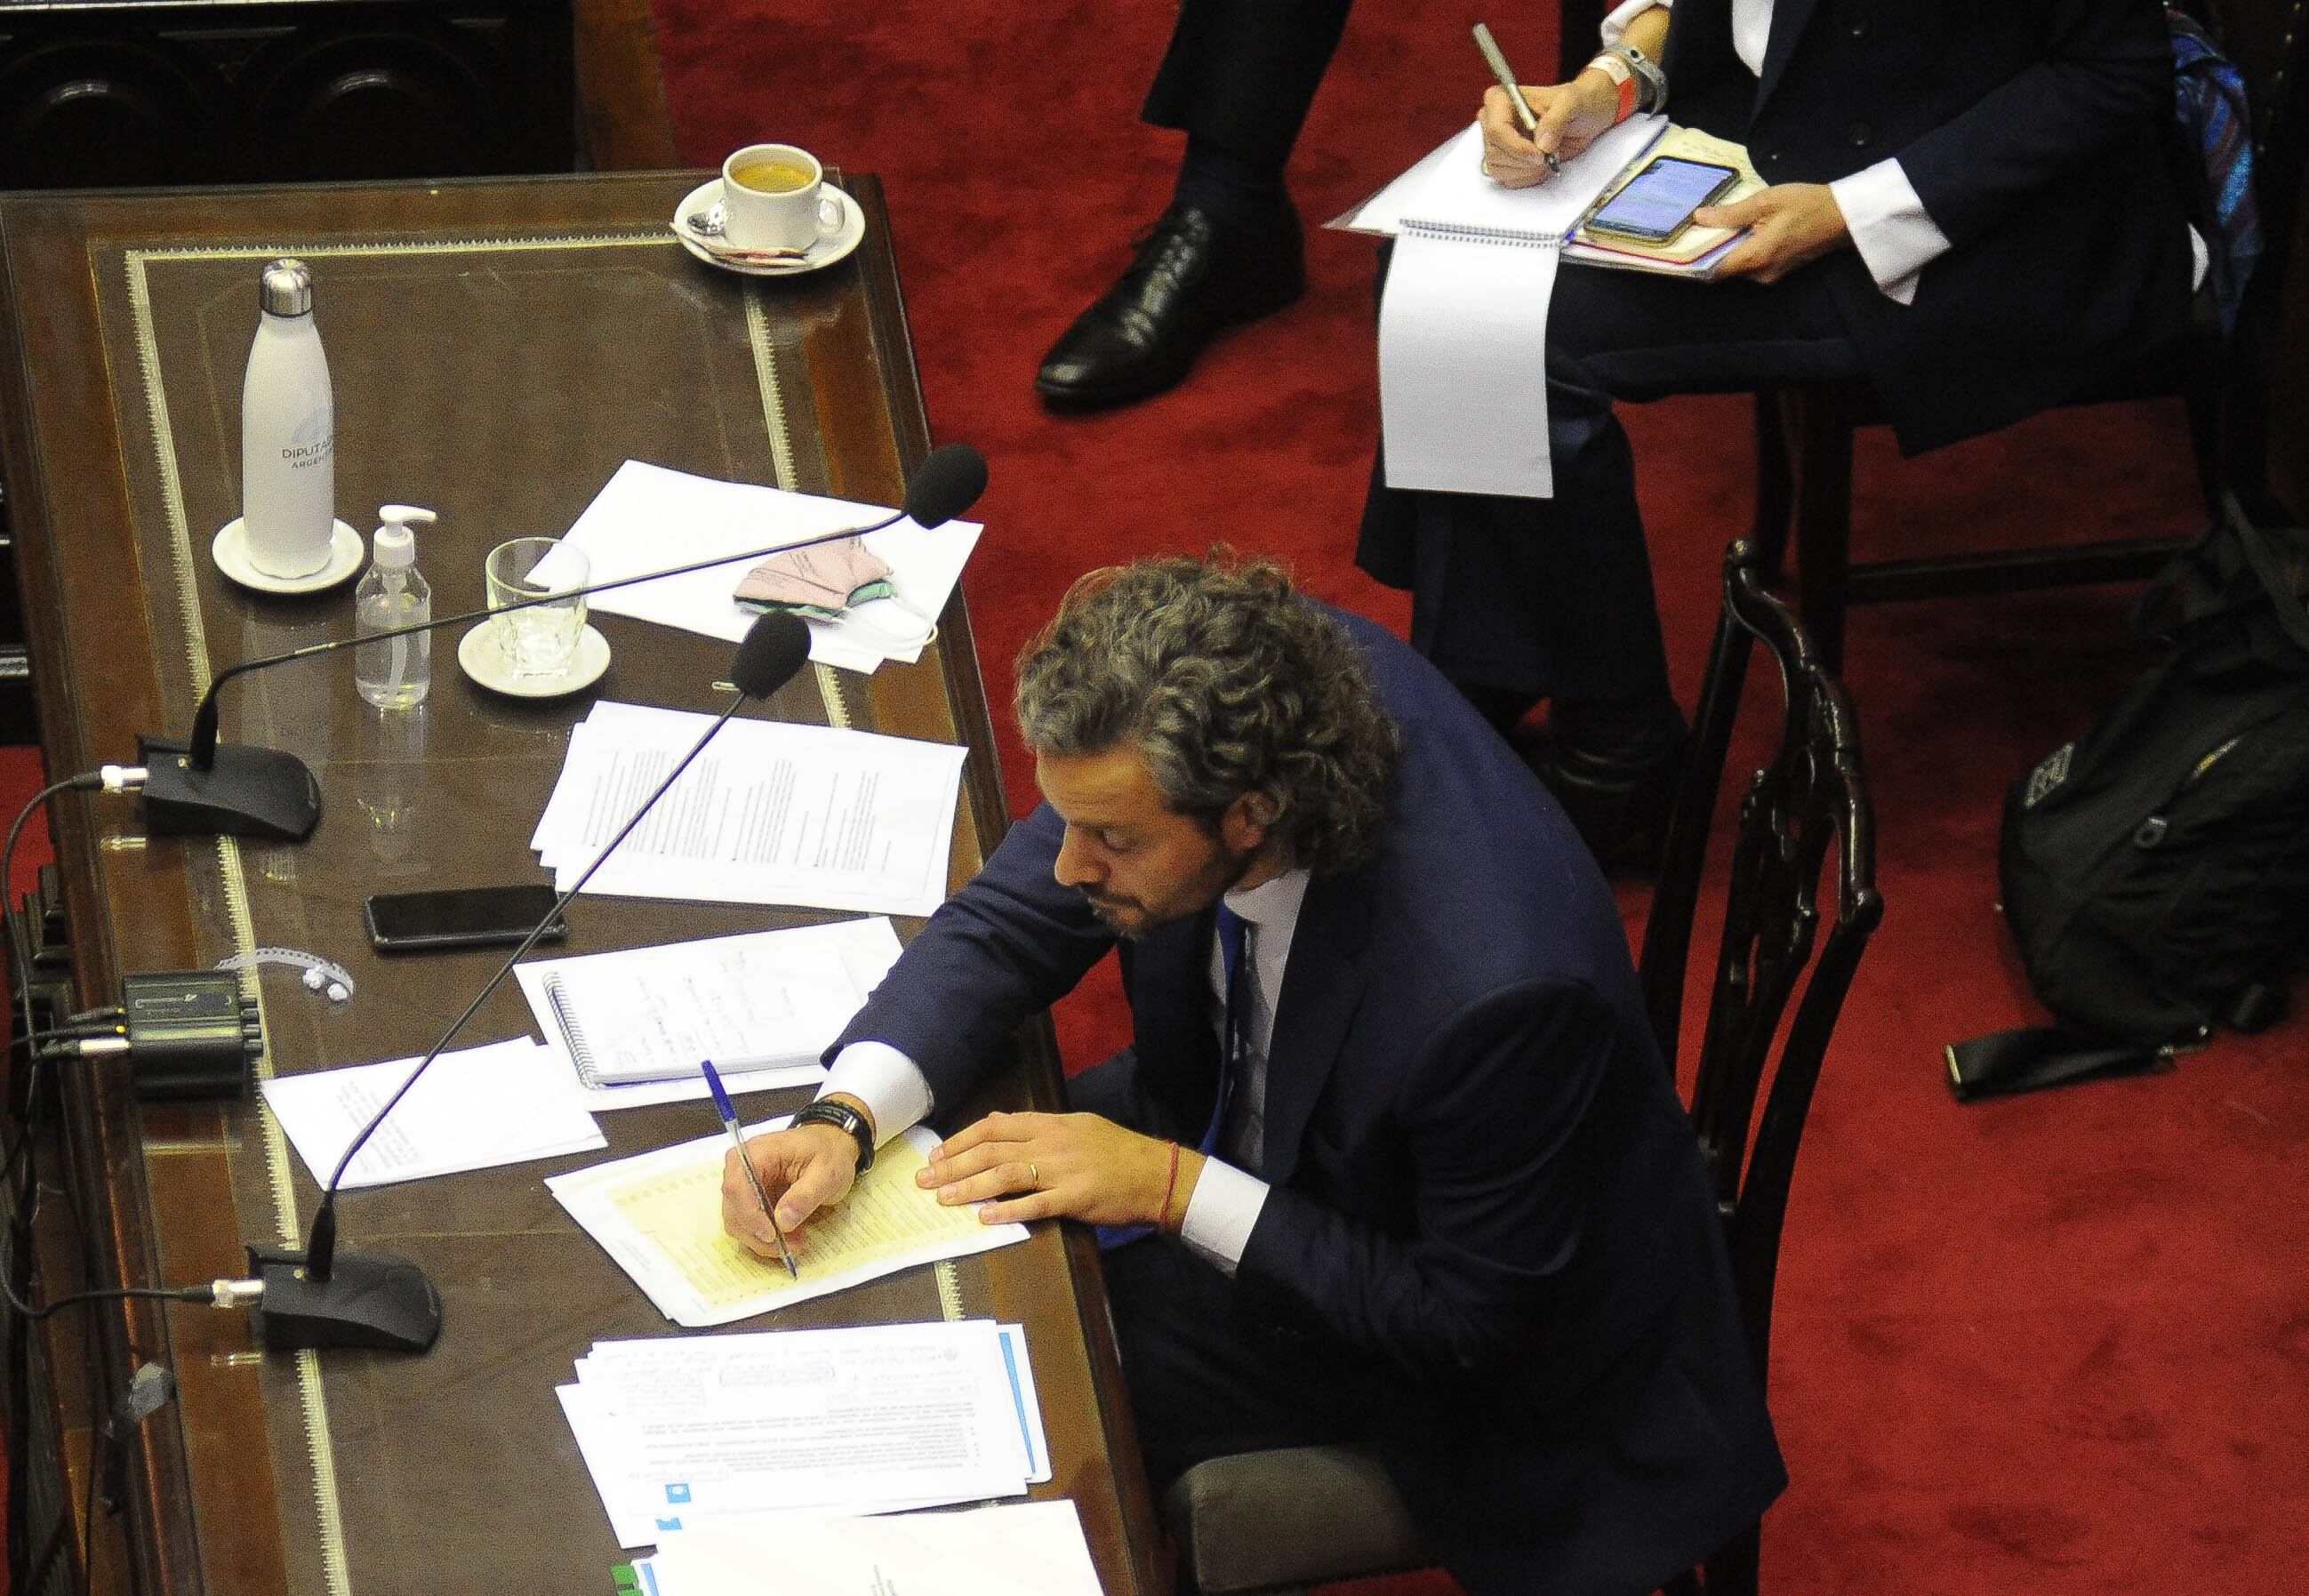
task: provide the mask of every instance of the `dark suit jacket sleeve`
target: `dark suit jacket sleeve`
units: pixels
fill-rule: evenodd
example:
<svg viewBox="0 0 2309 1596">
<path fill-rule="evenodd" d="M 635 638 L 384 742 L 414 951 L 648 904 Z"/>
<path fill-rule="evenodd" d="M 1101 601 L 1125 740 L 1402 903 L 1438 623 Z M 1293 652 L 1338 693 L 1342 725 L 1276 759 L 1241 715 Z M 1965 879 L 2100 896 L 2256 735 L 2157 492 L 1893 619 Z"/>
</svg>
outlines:
<svg viewBox="0 0 2309 1596">
<path fill-rule="evenodd" d="M 937 911 L 826 1056 L 829 1058 L 852 1041 L 876 1039 L 895 1046 L 923 1071 L 939 1111 L 951 1111 L 987 1071 L 1009 1054 L 1016 1027 L 1070 991 L 1115 940 L 1092 914 L 1081 894 L 1057 883 L 1051 871 L 1064 828 L 1054 812 L 1044 804 L 1013 827 L 980 873 Z"/>
<path fill-rule="evenodd" d="M 2007 217 L 2098 154 L 2110 151 L 2150 114 L 2169 117 L 2173 91 L 2170 46 L 2161 8 L 2151 0 L 2061 0 L 2029 8 L 2040 17 L 2045 43 L 2042 58 L 2024 67 L 1941 125 L 1909 142 L 1898 154 L 1903 170 L 1936 226 L 1958 246 Z"/>
<path fill-rule="evenodd" d="M 1545 1384 L 1551 1368 L 1589 1368 L 1597 1340 L 1640 1328 L 1660 1306 L 1640 1271 L 1604 1284 L 1580 1269 L 1599 1170 L 1615 1164 L 1629 1132 L 1632 1063 L 1619 1044 L 1619 1017 L 1594 990 L 1569 981 L 1533 982 L 1489 994 L 1451 1019 L 1408 1071 L 1396 1112 L 1402 1144 L 1382 1151 L 1411 1165 L 1412 1210 L 1398 1227 L 1361 1222 L 1296 1189 L 1271 1189 L 1238 1269 L 1238 1284 L 1255 1312 L 1327 1335 L 1421 1383 L 1513 1376 Z"/>
</svg>

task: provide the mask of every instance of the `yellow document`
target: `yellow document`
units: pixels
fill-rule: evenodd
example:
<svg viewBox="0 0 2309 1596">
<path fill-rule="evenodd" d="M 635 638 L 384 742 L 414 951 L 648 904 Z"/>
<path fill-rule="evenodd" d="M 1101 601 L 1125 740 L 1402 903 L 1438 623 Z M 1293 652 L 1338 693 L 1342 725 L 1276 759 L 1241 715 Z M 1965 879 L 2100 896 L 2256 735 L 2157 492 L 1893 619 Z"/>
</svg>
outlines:
<svg viewBox="0 0 2309 1596">
<path fill-rule="evenodd" d="M 918 1128 L 887 1143 L 842 1206 L 811 1222 L 807 1249 L 796 1253 L 800 1279 L 789 1278 L 783 1262 L 760 1260 L 724 1233 L 722 1224 L 722 1178 L 730 1141 L 719 1134 L 549 1180 L 553 1193 L 627 1271 L 669 1318 L 692 1327 L 720 1324 L 791 1305 L 908 1268 L 993 1249 L 1025 1238 L 1024 1226 L 982 1224 L 973 1207 L 945 1207 L 914 1181 L 937 1138 Z"/>
</svg>

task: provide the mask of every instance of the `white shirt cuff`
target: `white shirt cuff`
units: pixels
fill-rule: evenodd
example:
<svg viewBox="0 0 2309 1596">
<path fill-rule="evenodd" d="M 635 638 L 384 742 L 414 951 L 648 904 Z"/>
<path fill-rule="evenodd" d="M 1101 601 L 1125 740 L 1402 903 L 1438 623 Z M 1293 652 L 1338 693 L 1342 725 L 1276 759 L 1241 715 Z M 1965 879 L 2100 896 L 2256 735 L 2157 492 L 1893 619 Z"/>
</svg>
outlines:
<svg viewBox="0 0 2309 1596">
<path fill-rule="evenodd" d="M 1181 1222 L 1180 1238 L 1189 1248 L 1231 1277 L 1235 1272 L 1269 1191 L 1267 1184 L 1247 1173 L 1211 1158 L 1206 1159 Z"/>
<path fill-rule="evenodd" d="M 934 1105 L 931 1091 L 919 1067 L 904 1054 L 883 1041 L 863 1040 L 847 1045 L 835 1058 L 817 1095 L 822 1097 L 840 1091 L 865 1104 L 873 1119 L 878 1147 L 929 1117 Z"/>
<path fill-rule="evenodd" d="M 1670 0 L 1621 0 L 1601 21 L 1601 45 L 1607 49 L 1622 42 L 1627 26 L 1644 13 L 1656 8 L 1669 8 Z"/>
<path fill-rule="evenodd" d="M 1829 185 L 1854 242 L 1874 282 L 1884 294 L 1901 305 L 1912 305 L 1921 268 L 1951 248 L 1950 241 L 1930 217 L 1897 159 L 1888 159 Z"/>
</svg>

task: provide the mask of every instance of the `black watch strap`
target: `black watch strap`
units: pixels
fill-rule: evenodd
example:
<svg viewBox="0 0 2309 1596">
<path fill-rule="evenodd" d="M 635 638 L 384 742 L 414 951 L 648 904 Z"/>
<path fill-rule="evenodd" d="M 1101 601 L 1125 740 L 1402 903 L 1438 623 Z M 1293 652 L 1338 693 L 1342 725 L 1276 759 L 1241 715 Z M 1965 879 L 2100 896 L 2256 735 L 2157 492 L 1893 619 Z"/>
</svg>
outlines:
<svg viewBox="0 0 2309 1596">
<path fill-rule="evenodd" d="M 791 1126 L 797 1128 L 807 1123 L 824 1123 L 835 1126 L 850 1134 L 857 1143 L 859 1153 L 856 1173 L 862 1175 L 873 1166 L 876 1151 L 871 1126 L 864 1115 L 836 1099 L 820 1098 L 805 1106 L 793 1116 Z"/>
</svg>

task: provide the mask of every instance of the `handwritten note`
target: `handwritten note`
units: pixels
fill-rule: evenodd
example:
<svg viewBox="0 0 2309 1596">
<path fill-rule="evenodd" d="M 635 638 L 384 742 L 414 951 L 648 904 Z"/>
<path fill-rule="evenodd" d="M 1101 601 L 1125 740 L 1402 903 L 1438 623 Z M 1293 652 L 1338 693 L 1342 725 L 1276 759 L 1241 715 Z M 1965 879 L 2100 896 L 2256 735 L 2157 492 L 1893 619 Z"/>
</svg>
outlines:
<svg viewBox="0 0 2309 1596">
<path fill-rule="evenodd" d="M 884 1146 L 869 1173 L 837 1210 L 810 1224 L 807 1246 L 799 1253 L 800 1279 L 789 1279 L 781 1264 L 761 1261 L 723 1233 L 720 1197 L 727 1136 L 715 1135 L 548 1180 L 552 1193 L 671 1320 L 689 1327 L 717 1325 L 825 1295 L 908 1268 L 990 1250 L 1025 1238 L 1025 1227 L 982 1225 L 973 1209 L 944 1207 L 913 1182 L 936 1137 L 920 1127 Z"/>
</svg>

